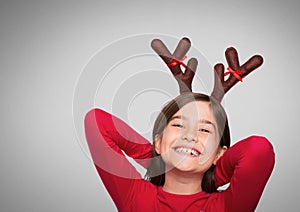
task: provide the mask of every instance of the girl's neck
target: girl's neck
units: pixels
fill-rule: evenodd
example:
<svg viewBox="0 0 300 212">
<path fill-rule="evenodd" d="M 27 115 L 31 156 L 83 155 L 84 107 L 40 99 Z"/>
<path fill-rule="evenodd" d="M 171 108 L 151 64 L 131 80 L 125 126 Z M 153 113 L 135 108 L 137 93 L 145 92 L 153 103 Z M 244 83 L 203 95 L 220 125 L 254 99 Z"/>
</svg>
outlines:
<svg viewBox="0 0 300 212">
<path fill-rule="evenodd" d="M 173 169 L 165 173 L 165 182 L 163 188 L 164 191 L 175 194 L 194 194 L 202 191 L 201 184 L 203 175 L 199 174 L 200 173 L 197 174 L 185 173 L 175 169 Z"/>
</svg>

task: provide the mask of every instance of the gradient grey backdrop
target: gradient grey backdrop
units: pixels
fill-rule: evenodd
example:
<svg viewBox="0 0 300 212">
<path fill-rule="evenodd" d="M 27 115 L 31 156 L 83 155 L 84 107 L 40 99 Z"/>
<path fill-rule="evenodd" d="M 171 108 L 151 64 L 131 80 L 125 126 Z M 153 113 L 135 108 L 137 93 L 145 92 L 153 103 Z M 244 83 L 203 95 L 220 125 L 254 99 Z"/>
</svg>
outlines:
<svg viewBox="0 0 300 212">
<path fill-rule="evenodd" d="M 240 139 L 253 134 L 265 135 L 273 143 L 276 153 L 276 166 L 259 203 L 257 211 L 300 211 L 299 196 L 299 154 L 300 144 L 298 139 L 299 97 L 298 93 L 300 74 L 298 70 L 299 52 L 299 15 L 300 3 L 296 1 L 219 1 L 169 1 L 112 1 L 108 2 L 96 1 L 0 1 L 0 64 L 1 70 L 0 81 L 1 91 L 0 202 L 0 211 L 73 211 L 116 211 L 90 160 L 84 152 L 74 126 L 72 111 L 74 90 L 83 69 L 97 51 L 115 40 L 137 34 L 150 33 L 167 34 L 179 38 L 183 36 L 190 37 L 195 47 L 200 50 L 211 63 L 224 62 L 224 49 L 232 45 L 238 48 L 242 62 L 255 52 L 264 55 L 265 62 L 262 68 L 247 78 L 244 85 L 234 88 L 225 99 L 225 105 L 229 118 L 233 143 Z M 99 75 L 106 72 L 99 67 Z"/>
</svg>

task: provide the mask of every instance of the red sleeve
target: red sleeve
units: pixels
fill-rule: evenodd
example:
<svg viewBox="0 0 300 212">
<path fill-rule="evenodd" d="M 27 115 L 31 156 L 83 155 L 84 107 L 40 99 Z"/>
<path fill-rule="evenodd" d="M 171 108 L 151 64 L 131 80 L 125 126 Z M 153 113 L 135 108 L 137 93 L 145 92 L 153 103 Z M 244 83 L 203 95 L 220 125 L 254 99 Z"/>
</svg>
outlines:
<svg viewBox="0 0 300 212">
<path fill-rule="evenodd" d="M 218 160 L 215 175 L 218 187 L 230 182 L 230 186 L 221 194 L 224 199 L 224 207 L 226 211 L 235 212 L 253 212 L 255 209 L 261 196 L 265 186 L 270 176 L 274 166 L 275 157 L 272 145 L 266 138 L 258 136 L 251 136 L 237 143 L 227 150 L 222 157 Z"/>
<path fill-rule="evenodd" d="M 137 161 L 146 168 L 151 157 L 152 145 L 144 138 L 127 125 L 126 123 L 112 115 L 100 109 L 93 109 L 86 114 L 85 121 L 85 132 L 86 138 L 91 154 L 93 161 L 100 176 L 107 190 L 118 208 L 121 209 L 125 208 L 130 201 L 134 192 L 134 187 L 143 181 L 142 177 L 130 163 L 123 153 L 123 151 L 129 156 L 137 160 Z"/>
</svg>

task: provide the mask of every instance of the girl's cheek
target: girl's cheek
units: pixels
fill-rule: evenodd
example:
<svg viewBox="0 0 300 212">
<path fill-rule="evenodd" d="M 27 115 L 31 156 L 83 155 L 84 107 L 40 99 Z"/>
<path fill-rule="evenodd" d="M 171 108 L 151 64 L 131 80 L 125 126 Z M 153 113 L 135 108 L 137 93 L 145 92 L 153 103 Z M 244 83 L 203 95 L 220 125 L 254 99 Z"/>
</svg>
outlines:
<svg viewBox="0 0 300 212">
<path fill-rule="evenodd" d="M 169 128 L 166 132 L 166 136 L 170 138 L 173 137 L 171 138 L 176 137 L 177 137 L 181 135 L 182 131 L 180 128 L 172 127 L 174 128 Z"/>
<path fill-rule="evenodd" d="M 206 139 L 204 144 L 203 142 L 204 148 L 204 150 L 203 154 L 199 159 L 199 164 L 203 164 L 207 162 L 212 160 L 212 158 L 214 158 L 219 146 L 219 143 L 217 141 L 213 136 L 209 136 L 207 140 Z"/>
<path fill-rule="evenodd" d="M 209 138 L 209 134 L 205 133 L 201 133 L 201 131 L 198 136 L 198 137 L 200 141 L 204 141 L 205 144 L 206 142 Z"/>
</svg>

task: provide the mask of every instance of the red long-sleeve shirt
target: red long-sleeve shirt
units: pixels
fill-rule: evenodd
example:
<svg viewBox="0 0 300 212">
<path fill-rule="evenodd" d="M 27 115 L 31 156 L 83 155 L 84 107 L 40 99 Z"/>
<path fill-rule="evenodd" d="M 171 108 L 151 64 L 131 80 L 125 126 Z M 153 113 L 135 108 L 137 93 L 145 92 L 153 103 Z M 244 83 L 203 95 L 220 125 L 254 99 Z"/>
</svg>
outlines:
<svg viewBox="0 0 300 212">
<path fill-rule="evenodd" d="M 274 154 L 272 145 L 266 138 L 258 136 L 251 136 L 237 143 L 227 150 L 221 158 L 217 161 L 215 176 L 218 187 L 230 183 L 229 187 L 225 191 L 217 192 L 210 194 L 202 191 L 198 193 L 187 195 L 172 194 L 164 191 L 161 186 L 156 186 L 144 179 L 131 164 L 124 155 L 123 152 L 130 157 L 135 159 L 146 168 L 151 157 L 152 146 L 149 142 L 120 119 L 100 109 L 93 109 L 86 114 L 85 121 L 85 129 L 86 137 L 95 166 L 106 188 L 119 211 L 161 211 L 166 212 L 170 211 L 175 212 L 189 211 L 220 212 L 224 211 L 237 212 L 246 212 L 254 211 L 257 205 L 265 186 L 274 166 Z"/>
</svg>

